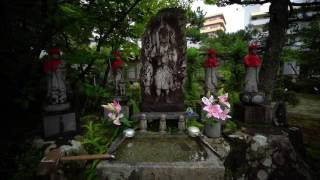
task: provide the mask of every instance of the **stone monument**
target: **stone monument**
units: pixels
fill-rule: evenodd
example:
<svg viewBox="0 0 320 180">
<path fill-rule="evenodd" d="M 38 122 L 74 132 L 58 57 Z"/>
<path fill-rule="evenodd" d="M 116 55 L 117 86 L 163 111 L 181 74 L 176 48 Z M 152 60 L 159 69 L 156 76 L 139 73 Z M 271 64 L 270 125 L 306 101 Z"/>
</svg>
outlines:
<svg viewBox="0 0 320 180">
<path fill-rule="evenodd" d="M 211 94 L 215 94 L 217 87 L 217 70 L 216 70 L 220 63 L 217 61 L 216 56 L 217 54 L 215 50 L 208 50 L 208 57 L 205 61 L 204 63 L 205 71 L 205 90 L 206 92 L 210 92 Z"/>
<path fill-rule="evenodd" d="M 176 8 L 169 8 L 159 11 L 157 15 L 151 19 L 142 38 L 142 44 L 141 57 L 143 66 L 141 70 L 142 99 L 141 108 L 141 112 L 172 112 L 183 111 L 184 106 L 183 101 L 183 82 L 186 71 L 186 49 L 185 26 L 185 22 L 184 11 Z"/>
<path fill-rule="evenodd" d="M 62 52 L 57 48 L 52 48 L 49 52 L 48 56 L 45 60 L 43 64 L 43 69 L 46 74 L 47 82 L 46 104 L 44 108 L 45 114 L 43 121 L 44 133 L 45 137 L 47 137 L 60 134 L 61 133 L 72 131 L 76 131 L 76 122 L 75 113 L 69 111 L 70 105 L 68 101 L 67 95 L 66 80 L 66 75 L 65 62 L 61 58 Z"/>
</svg>

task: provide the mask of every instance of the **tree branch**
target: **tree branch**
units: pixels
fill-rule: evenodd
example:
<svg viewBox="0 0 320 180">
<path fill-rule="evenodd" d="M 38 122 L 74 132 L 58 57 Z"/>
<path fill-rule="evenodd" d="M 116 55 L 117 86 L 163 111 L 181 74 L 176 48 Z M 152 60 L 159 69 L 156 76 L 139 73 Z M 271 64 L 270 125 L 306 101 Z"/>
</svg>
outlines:
<svg viewBox="0 0 320 180">
<path fill-rule="evenodd" d="M 310 16 L 306 17 L 298 18 L 294 18 L 293 20 L 293 18 L 288 20 L 289 23 L 298 22 L 307 22 L 315 20 L 320 18 L 320 13 L 316 13 L 318 14 L 314 14 Z"/>
<path fill-rule="evenodd" d="M 120 24 L 125 18 L 133 9 L 141 0 L 136 0 L 131 6 L 128 10 L 121 14 L 119 19 L 118 20 L 118 21 L 112 23 L 110 28 L 109 29 L 103 36 L 99 38 L 96 51 L 99 52 L 103 42 L 108 36 L 116 27 L 120 25 Z M 80 78 L 83 78 L 85 74 L 89 71 L 96 60 L 96 58 L 92 59 L 85 70 L 80 74 Z"/>
</svg>

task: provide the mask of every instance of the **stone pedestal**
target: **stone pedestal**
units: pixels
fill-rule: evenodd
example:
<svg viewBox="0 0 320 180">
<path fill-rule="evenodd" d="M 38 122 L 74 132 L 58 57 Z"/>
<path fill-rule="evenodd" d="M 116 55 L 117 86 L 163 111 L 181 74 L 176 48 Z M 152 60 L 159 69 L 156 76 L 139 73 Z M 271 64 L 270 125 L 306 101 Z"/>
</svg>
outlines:
<svg viewBox="0 0 320 180">
<path fill-rule="evenodd" d="M 235 114 L 237 119 L 245 123 L 252 124 L 271 124 L 272 122 L 272 110 L 271 106 L 267 105 L 247 105 L 240 103 L 235 105 Z"/>
<path fill-rule="evenodd" d="M 43 123 L 44 135 L 45 137 L 49 137 L 57 135 L 68 132 L 76 131 L 77 128 L 76 123 L 76 118 L 75 113 L 71 112 L 70 113 L 66 112 L 62 113 L 50 114 L 45 115 L 43 119 Z"/>
</svg>

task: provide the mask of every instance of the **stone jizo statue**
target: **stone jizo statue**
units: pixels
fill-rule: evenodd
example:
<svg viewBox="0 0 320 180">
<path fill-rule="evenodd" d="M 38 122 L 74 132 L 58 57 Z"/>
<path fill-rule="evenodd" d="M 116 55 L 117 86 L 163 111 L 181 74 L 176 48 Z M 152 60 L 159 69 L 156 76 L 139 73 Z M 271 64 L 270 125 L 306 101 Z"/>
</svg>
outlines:
<svg viewBox="0 0 320 180">
<path fill-rule="evenodd" d="M 121 95 L 121 96 L 125 95 L 124 84 L 124 79 L 122 70 L 124 65 L 124 63 L 122 59 L 121 58 L 121 53 L 118 51 L 114 51 L 112 54 L 114 55 L 116 59 L 112 62 L 111 66 L 114 80 L 115 91 L 116 95 Z"/>
<path fill-rule="evenodd" d="M 248 55 L 245 56 L 244 61 L 244 65 L 246 69 L 245 84 L 244 92 L 240 94 L 240 98 L 242 102 L 252 104 L 262 104 L 264 101 L 264 93 L 260 92 L 259 92 L 258 88 L 259 78 L 259 73 L 261 65 L 261 61 L 259 56 L 258 55 L 258 49 L 257 45 L 253 44 L 249 46 L 249 51 Z"/>
<path fill-rule="evenodd" d="M 216 57 L 217 54 L 215 50 L 208 50 L 208 58 L 206 59 L 204 63 L 205 71 L 205 84 L 206 92 L 208 92 L 208 91 L 212 94 L 214 94 L 216 92 L 217 86 L 217 67 L 218 67 L 220 63 L 218 61 Z"/>
<path fill-rule="evenodd" d="M 245 56 L 244 61 L 244 65 L 246 68 L 245 84 L 245 88 L 244 91 L 246 92 L 253 93 L 257 93 L 258 91 L 259 73 L 261 62 L 260 58 L 257 53 L 258 53 L 257 48 L 258 48 L 257 45 L 253 44 L 249 46 L 249 54 Z"/>
<path fill-rule="evenodd" d="M 57 48 L 53 48 L 49 51 L 49 56 L 47 57 L 49 58 L 44 61 L 43 66 L 44 71 L 47 75 L 47 95 L 48 103 L 51 105 L 56 105 L 66 103 L 67 99 L 67 92 L 65 80 L 65 63 L 61 60 L 61 56 L 62 52 Z"/>
</svg>

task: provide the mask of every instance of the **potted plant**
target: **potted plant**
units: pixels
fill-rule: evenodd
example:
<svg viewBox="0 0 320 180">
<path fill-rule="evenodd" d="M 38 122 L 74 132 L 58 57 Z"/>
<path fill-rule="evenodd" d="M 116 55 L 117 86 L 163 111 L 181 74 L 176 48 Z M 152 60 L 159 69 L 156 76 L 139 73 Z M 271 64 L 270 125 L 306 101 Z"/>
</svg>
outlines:
<svg viewBox="0 0 320 180">
<path fill-rule="evenodd" d="M 222 95 L 217 97 L 217 99 L 216 99 L 211 95 L 209 98 L 205 97 L 201 98 L 204 105 L 203 109 L 206 113 L 206 118 L 204 130 L 204 134 L 209 137 L 212 138 L 220 137 L 221 135 L 221 123 L 222 123 L 232 116 L 229 115 L 230 109 L 230 104 L 228 101 L 228 93 Z"/>
</svg>

